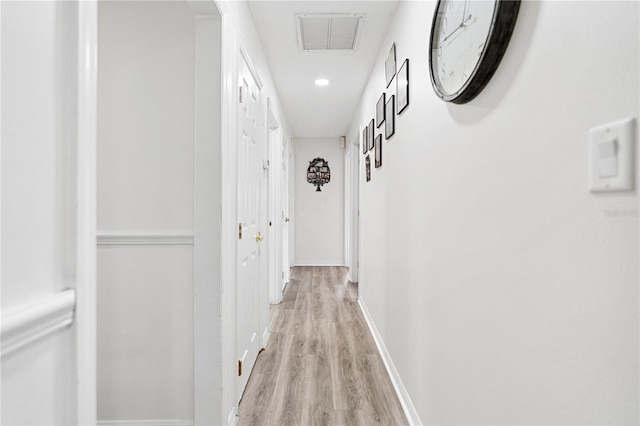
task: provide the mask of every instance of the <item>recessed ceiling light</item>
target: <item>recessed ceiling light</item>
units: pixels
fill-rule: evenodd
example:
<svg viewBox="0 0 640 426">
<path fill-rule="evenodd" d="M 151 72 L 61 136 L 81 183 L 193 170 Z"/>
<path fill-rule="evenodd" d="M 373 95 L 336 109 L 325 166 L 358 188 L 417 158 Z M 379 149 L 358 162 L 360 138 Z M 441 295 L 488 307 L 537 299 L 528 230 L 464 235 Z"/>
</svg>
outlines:
<svg viewBox="0 0 640 426">
<path fill-rule="evenodd" d="M 329 85 L 329 80 L 327 79 L 322 78 L 315 80 L 315 84 L 318 86 L 325 86 Z"/>
</svg>

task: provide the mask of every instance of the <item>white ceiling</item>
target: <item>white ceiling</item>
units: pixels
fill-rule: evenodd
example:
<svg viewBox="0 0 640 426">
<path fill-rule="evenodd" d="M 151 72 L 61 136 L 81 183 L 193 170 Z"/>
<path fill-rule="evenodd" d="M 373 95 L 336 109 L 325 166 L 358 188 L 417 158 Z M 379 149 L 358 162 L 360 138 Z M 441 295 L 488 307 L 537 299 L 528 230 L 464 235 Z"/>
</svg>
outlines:
<svg viewBox="0 0 640 426">
<path fill-rule="evenodd" d="M 295 137 L 329 137 L 342 136 L 346 134 L 356 107 L 371 72 L 371 68 L 381 48 L 387 49 L 391 46 L 381 46 L 397 7 L 397 0 L 383 1 L 248 1 L 267 56 L 279 95 Z M 355 51 L 320 51 L 306 52 L 299 49 L 297 39 L 295 15 L 302 13 L 361 13 L 366 14 L 362 31 Z M 318 78 L 330 79 L 330 86 L 318 87 L 313 82 Z"/>
</svg>

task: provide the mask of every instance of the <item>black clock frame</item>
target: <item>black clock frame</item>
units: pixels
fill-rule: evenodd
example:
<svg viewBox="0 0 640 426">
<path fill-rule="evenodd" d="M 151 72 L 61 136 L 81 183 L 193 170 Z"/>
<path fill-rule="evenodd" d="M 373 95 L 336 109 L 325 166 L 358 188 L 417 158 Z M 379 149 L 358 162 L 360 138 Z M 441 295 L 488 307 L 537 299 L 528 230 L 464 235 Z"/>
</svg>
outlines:
<svg viewBox="0 0 640 426">
<path fill-rule="evenodd" d="M 469 79 L 456 93 L 446 94 L 441 91 L 435 79 L 433 69 L 432 56 L 437 49 L 433 45 L 435 28 L 439 10 L 444 1 L 438 0 L 432 22 L 429 45 L 429 70 L 432 85 L 436 93 L 442 100 L 457 104 L 464 104 L 475 98 L 484 88 L 493 76 L 503 57 L 508 45 L 516 23 L 520 5 L 520 0 L 497 0 L 487 41 L 480 58 Z"/>
</svg>

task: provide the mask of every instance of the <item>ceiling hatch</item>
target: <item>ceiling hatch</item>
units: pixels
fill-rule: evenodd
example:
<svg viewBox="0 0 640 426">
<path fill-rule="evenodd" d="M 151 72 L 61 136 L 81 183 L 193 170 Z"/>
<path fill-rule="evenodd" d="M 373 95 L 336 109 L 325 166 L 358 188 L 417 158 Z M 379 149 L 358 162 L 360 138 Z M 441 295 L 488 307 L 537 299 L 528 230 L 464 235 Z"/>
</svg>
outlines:
<svg viewBox="0 0 640 426">
<path fill-rule="evenodd" d="M 301 50 L 308 51 L 317 51 L 336 50 L 347 51 L 356 49 L 364 20 L 365 14 L 296 14 L 296 22 L 298 45 Z"/>
</svg>

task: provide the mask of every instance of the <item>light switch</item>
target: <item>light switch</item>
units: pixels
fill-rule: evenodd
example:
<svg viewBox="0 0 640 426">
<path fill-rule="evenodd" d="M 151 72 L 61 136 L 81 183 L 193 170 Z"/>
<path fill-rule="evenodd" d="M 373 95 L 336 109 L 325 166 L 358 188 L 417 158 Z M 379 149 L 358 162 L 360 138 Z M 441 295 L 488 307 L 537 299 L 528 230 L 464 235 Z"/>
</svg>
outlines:
<svg viewBox="0 0 640 426">
<path fill-rule="evenodd" d="M 618 172 L 618 162 L 616 148 L 617 140 L 613 139 L 614 140 L 606 140 L 598 143 L 599 165 L 599 177 L 604 178 L 617 176 Z"/>
<path fill-rule="evenodd" d="M 590 192 L 622 191 L 633 190 L 634 185 L 634 159 L 635 119 L 627 119 L 590 129 L 589 135 L 590 159 Z"/>
</svg>

